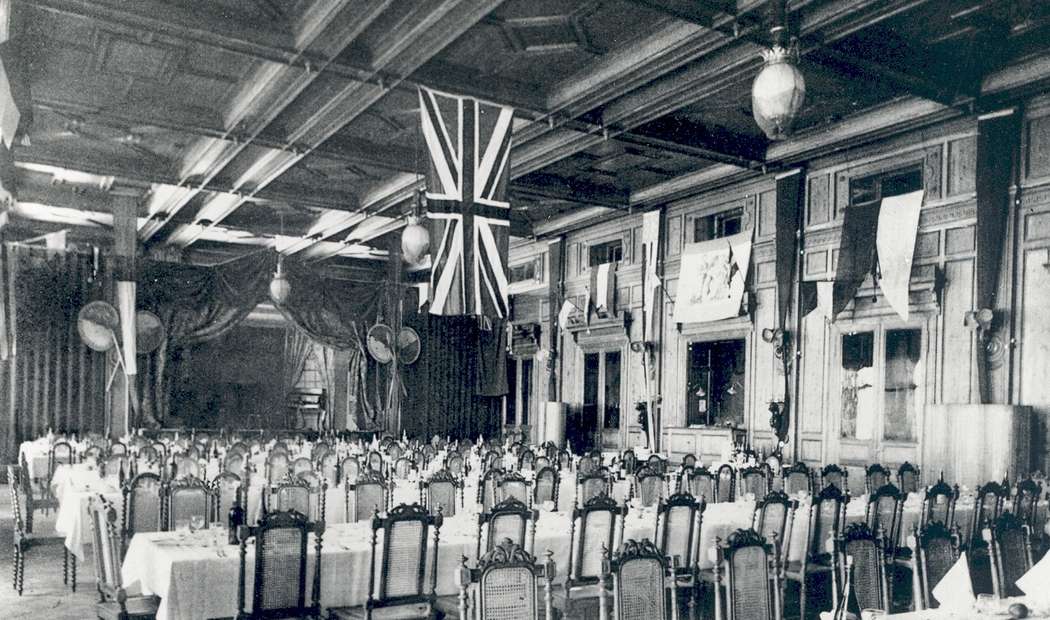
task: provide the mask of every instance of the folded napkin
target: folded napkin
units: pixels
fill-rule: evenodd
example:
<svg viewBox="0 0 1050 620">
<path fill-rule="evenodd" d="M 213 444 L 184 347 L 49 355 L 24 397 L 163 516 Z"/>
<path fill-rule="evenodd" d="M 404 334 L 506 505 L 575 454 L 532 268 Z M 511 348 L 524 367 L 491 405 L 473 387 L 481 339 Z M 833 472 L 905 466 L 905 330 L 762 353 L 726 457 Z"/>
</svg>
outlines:
<svg viewBox="0 0 1050 620">
<path fill-rule="evenodd" d="M 943 609 L 953 611 L 971 611 L 975 601 L 966 553 L 962 552 L 957 561 L 932 590 L 933 595 Z"/>
<path fill-rule="evenodd" d="M 1041 604 L 1050 603 L 1050 569 L 1050 553 L 1048 553 L 1026 573 L 1016 581 L 1016 585 L 1020 589 L 1034 601 Z"/>
</svg>

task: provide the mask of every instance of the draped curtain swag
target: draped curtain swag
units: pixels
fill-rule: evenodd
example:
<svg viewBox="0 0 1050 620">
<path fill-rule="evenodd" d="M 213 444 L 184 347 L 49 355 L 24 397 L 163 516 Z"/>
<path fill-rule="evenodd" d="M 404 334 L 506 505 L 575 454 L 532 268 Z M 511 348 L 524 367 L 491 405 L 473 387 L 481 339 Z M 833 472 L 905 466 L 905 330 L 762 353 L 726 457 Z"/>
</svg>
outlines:
<svg viewBox="0 0 1050 620">
<path fill-rule="evenodd" d="M 291 328 L 285 329 L 284 340 L 282 384 L 284 400 L 288 400 L 286 396 L 294 390 L 300 379 L 314 345 L 312 341 L 304 333 Z"/>
<path fill-rule="evenodd" d="M 179 362 L 179 349 L 221 336 L 247 316 L 258 303 L 268 299 L 268 285 L 276 263 L 276 252 L 252 254 L 212 267 L 156 262 L 141 263 L 139 277 L 139 307 L 156 312 L 168 329 L 167 340 L 141 367 L 138 379 L 141 398 L 140 418 L 135 425 L 152 426 L 159 424 L 171 414 L 170 394 L 177 369 L 168 366 Z M 294 329 L 320 345 L 350 351 L 351 359 L 364 354 L 363 335 L 374 320 L 385 290 L 383 285 L 370 282 L 365 284 L 324 278 L 299 263 L 286 259 L 285 266 L 292 292 L 283 304 L 274 304 Z"/>
</svg>

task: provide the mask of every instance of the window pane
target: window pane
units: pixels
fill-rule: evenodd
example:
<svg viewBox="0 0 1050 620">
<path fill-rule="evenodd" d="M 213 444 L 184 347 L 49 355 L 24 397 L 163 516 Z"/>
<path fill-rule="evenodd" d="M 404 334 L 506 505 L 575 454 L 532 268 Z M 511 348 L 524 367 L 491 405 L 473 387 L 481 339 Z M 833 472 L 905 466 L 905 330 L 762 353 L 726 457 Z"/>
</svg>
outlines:
<svg viewBox="0 0 1050 620">
<path fill-rule="evenodd" d="M 916 401 L 917 389 L 921 382 L 921 331 L 917 329 L 887 330 L 885 356 L 884 437 L 889 440 L 908 441 L 915 441 Z"/>
<path fill-rule="evenodd" d="M 842 356 L 841 436 L 845 438 L 872 439 L 876 404 L 873 387 L 873 350 L 874 336 L 872 332 L 860 332 L 842 336 Z"/>
<path fill-rule="evenodd" d="M 709 423 L 710 363 L 709 357 L 710 349 L 707 343 L 693 343 L 688 346 L 687 371 L 687 393 L 686 397 L 687 409 L 687 425 L 703 425 Z"/>
<path fill-rule="evenodd" d="M 521 424 L 525 425 L 529 423 L 529 416 L 531 404 L 532 377 L 533 365 L 533 359 L 526 359 L 521 362 L 522 368 L 521 389 L 520 393 L 521 403 L 520 412 L 521 410 Z"/>
<path fill-rule="evenodd" d="M 744 340 L 730 340 L 729 341 L 699 342 L 689 345 L 687 363 L 687 423 L 691 425 L 718 425 L 731 424 L 735 426 L 743 425 L 746 398 L 744 384 Z"/>
<path fill-rule="evenodd" d="M 620 416 L 620 401 L 621 355 L 619 351 L 611 351 L 606 353 L 605 364 L 605 394 L 604 402 L 605 408 L 604 427 L 608 429 L 618 429 Z"/>
</svg>

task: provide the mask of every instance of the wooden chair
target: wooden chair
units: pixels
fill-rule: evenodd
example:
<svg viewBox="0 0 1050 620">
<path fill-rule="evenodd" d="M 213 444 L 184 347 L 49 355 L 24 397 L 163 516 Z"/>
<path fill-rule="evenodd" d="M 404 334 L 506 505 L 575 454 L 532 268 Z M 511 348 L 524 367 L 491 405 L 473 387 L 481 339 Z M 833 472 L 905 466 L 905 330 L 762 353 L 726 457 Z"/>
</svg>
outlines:
<svg viewBox="0 0 1050 620">
<path fill-rule="evenodd" d="M 114 441 L 110 443 L 108 451 L 110 455 L 128 456 L 128 450 L 127 446 L 123 443 L 119 441 Z"/>
<path fill-rule="evenodd" d="M 898 486 L 904 495 L 919 491 L 921 478 L 919 469 L 906 460 L 898 469 L 897 474 Z"/>
<path fill-rule="evenodd" d="M 48 455 L 48 484 L 53 477 L 58 465 L 73 465 L 76 461 L 76 454 L 74 449 L 71 444 L 65 441 L 57 441 L 51 448 Z"/>
<path fill-rule="evenodd" d="M 731 502 L 735 501 L 736 475 L 734 468 L 728 464 L 724 464 L 718 468 L 716 476 L 716 491 L 714 503 L 718 503 Z"/>
<path fill-rule="evenodd" d="M 173 467 L 173 471 L 171 478 L 176 479 L 188 477 L 197 478 L 201 478 L 201 467 L 197 456 L 186 453 L 174 456 Z"/>
<path fill-rule="evenodd" d="M 1003 513 L 982 532 L 985 541 L 988 545 L 991 560 L 993 591 L 998 598 L 1020 596 L 1024 594 L 1016 585 L 1016 581 L 1031 569 L 1033 562 L 1030 541 L 1030 527 L 1017 515 L 1010 513 Z"/>
<path fill-rule="evenodd" d="M 900 533 L 905 495 L 901 493 L 897 487 L 891 484 L 886 484 L 872 492 L 868 498 L 865 521 L 872 532 L 881 531 L 884 537 L 883 541 L 886 554 L 885 560 L 890 563 L 897 555 L 897 549 L 900 539 Z"/>
<path fill-rule="evenodd" d="M 158 474 L 148 473 L 137 474 L 124 488 L 123 493 L 124 502 L 123 535 L 123 543 L 125 547 L 134 534 L 142 532 L 152 532 L 163 531 L 167 526 L 166 513 L 165 486 Z"/>
<path fill-rule="evenodd" d="M 548 501 L 552 502 L 554 511 L 558 511 L 558 505 L 560 482 L 560 478 L 557 470 L 553 467 L 547 466 L 538 469 L 534 479 L 533 490 L 533 506 L 541 506 Z"/>
<path fill-rule="evenodd" d="M 213 520 L 226 524 L 229 512 L 235 504 L 244 507 L 246 503 L 246 489 L 240 477 L 233 473 L 225 471 L 217 475 L 212 482 L 213 497 L 215 508 Z"/>
<path fill-rule="evenodd" d="M 812 474 L 808 466 L 803 461 L 797 461 L 790 466 L 782 471 L 784 493 L 793 496 L 800 492 L 812 495 Z"/>
<path fill-rule="evenodd" d="M 666 459 L 657 454 L 651 454 L 646 460 L 644 466 L 657 471 L 664 475 L 668 470 L 668 464 Z M 600 452 L 598 452 L 599 456 Z"/>
<path fill-rule="evenodd" d="M 1042 530 L 1040 521 L 1038 517 L 1038 502 L 1042 493 L 1042 485 L 1030 478 L 1018 482 L 1016 486 L 1013 500 L 1012 513 L 1017 516 L 1028 525 L 1031 533 L 1035 536 Z"/>
<path fill-rule="evenodd" d="M 1009 489 L 1007 485 L 992 481 L 977 488 L 974 507 L 975 513 L 972 522 L 972 527 L 969 538 L 970 547 L 983 546 L 982 532 L 999 518 L 1002 513 L 1005 502 L 1009 495 Z"/>
<path fill-rule="evenodd" d="M 8 475 L 13 523 L 13 587 L 21 597 L 23 593 L 26 556 L 34 548 L 49 546 L 61 546 L 63 550 L 63 583 L 72 585 L 74 593 L 76 589 L 76 560 L 64 546 L 64 536 L 57 534 L 45 535 L 28 531 L 26 524 L 29 509 L 27 505 L 29 498 L 25 490 L 27 484 L 18 468 L 9 464 L 7 470 Z"/>
<path fill-rule="evenodd" d="M 577 504 L 585 504 L 590 500 L 601 495 L 611 495 L 612 491 L 612 479 L 609 471 L 605 468 L 598 468 L 588 474 L 577 477 Z"/>
<path fill-rule="evenodd" d="M 769 543 L 754 530 L 741 529 L 730 535 L 725 545 L 716 537 L 717 560 L 715 566 L 715 613 L 718 620 L 723 619 L 722 586 L 724 580 L 726 613 L 729 620 L 782 620 L 783 588 L 780 578 L 779 551 L 777 540 Z"/>
<path fill-rule="evenodd" d="M 890 614 L 892 601 L 890 583 L 886 572 L 884 540 L 882 528 L 873 530 L 865 523 L 853 523 L 848 526 L 840 538 L 838 545 L 841 558 L 839 563 L 842 568 L 835 573 L 842 579 L 846 580 L 845 571 L 850 570 L 851 591 L 858 604 L 857 614 L 864 609 L 878 609 Z M 837 582 L 834 590 L 839 591 L 840 587 Z"/>
<path fill-rule="evenodd" d="M 604 550 L 616 548 L 616 542 L 622 538 L 627 506 L 618 505 L 614 499 L 604 493 L 587 500 L 582 506 L 574 507 L 570 532 L 570 554 L 566 582 L 563 589 L 564 605 L 561 606 L 567 617 L 574 617 L 574 602 L 580 599 L 597 597 L 600 592 L 600 582 L 603 571 Z"/>
<path fill-rule="evenodd" d="M 463 557 L 457 576 L 459 618 L 463 620 L 532 620 L 551 619 L 555 616 L 552 600 L 552 581 L 556 572 L 552 551 L 547 550 L 547 560 L 541 564 L 537 564 L 534 556 L 509 539 L 505 539 L 479 558 L 477 568 L 472 569 L 467 566 L 467 558 Z M 542 582 L 542 614 L 540 604 L 540 588 Z"/>
<path fill-rule="evenodd" d="M 636 474 L 632 490 L 640 506 L 645 507 L 655 506 L 664 496 L 664 490 L 665 482 L 663 472 L 653 468 L 646 464 Z"/>
<path fill-rule="evenodd" d="M 263 495 L 263 512 L 285 512 L 293 510 L 310 519 L 311 507 L 311 490 L 309 482 L 288 475 L 284 480 L 277 483 L 271 488 L 265 491 Z"/>
<path fill-rule="evenodd" d="M 492 469 L 502 469 L 503 458 L 503 454 L 501 450 L 495 449 L 486 452 L 482 460 L 482 469 L 487 472 Z"/>
<path fill-rule="evenodd" d="M 744 469 L 740 473 L 740 484 L 744 494 L 750 494 L 757 499 L 765 497 L 772 488 L 771 480 L 765 467 L 752 467 Z"/>
<path fill-rule="evenodd" d="M 785 492 L 771 491 L 756 504 L 753 529 L 767 540 L 773 540 L 784 541 L 781 547 L 782 556 L 780 560 L 782 567 L 787 565 L 788 555 L 795 512 L 798 507 L 798 501 L 790 498 Z"/>
<path fill-rule="evenodd" d="M 600 461 L 596 462 L 592 456 L 588 455 L 582 455 L 576 463 L 576 469 L 578 476 L 585 476 L 589 475 L 597 469 L 601 467 Z"/>
<path fill-rule="evenodd" d="M 503 470 L 498 468 L 486 468 L 480 478 L 477 491 L 478 495 L 476 500 L 481 507 L 482 512 L 490 510 L 499 500 L 499 483 L 504 474 Z"/>
<path fill-rule="evenodd" d="M 413 460 L 407 456 L 401 456 L 394 461 L 393 472 L 395 477 L 402 480 L 407 479 L 415 468 L 415 464 Z"/>
<path fill-rule="evenodd" d="M 633 449 L 629 449 L 622 452 L 619 459 L 619 464 L 621 475 L 632 475 L 638 470 L 638 459 Z"/>
<path fill-rule="evenodd" d="M 690 453 L 682 457 L 681 466 L 683 470 L 687 470 L 696 467 L 698 462 L 697 458 L 694 454 Z"/>
<path fill-rule="evenodd" d="M 865 489 L 868 494 L 874 493 L 879 489 L 891 482 L 891 474 L 885 467 L 877 463 L 868 466 L 865 471 Z"/>
<path fill-rule="evenodd" d="M 246 460 L 245 456 L 239 452 L 228 452 L 224 458 L 223 471 L 230 473 L 240 478 L 244 476 Z"/>
<path fill-rule="evenodd" d="M 425 506 L 432 515 L 436 515 L 439 509 L 446 515 L 450 517 L 455 515 L 457 511 L 456 496 L 459 492 L 459 506 L 462 507 L 464 502 L 463 493 L 463 483 L 447 469 L 441 469 L 428 479 L 419 482 L 421 503 Z"/>
<path fill-rule="evenodd" d="M 954 565 L 959 556 L 959 536 L 940 522 L 935 521 L 928 524 L 922 529 L 914 529 L 908 542 L 912 550 L 911 561 L 913 580 L 913 601 L 916 610 L 935 608 L 940 606 L 932 595 L 933 589 Z"/>
<path fill-rule="evenodd" d="M 559 470 L 563 471 L 572 470 L 573 461 L 572 454 L 564 450 L 562 450 L 557 453 L 557 461 Z"/>
<path fill-rule="evenodd" d="M 530 449 L 524 449 L 519 455 L 518 462 L 520 470 L 525 470 L 532 471 L 534 468 L 536 457 L 535 453 Z"/>
<path fill-rule="evenodd" d="M 347 522 L 355 522 L 368 519 L 375 512 L 384 511 L 388 504 L 388 497 L 386 481 L 378 472 L 371 470 L 361 473 L 356 482 L 346 484 L 346 490 Z"/>
<path fill-rule="evenodd" d="M 123 556 L 122 537 L 117 523 L 118 519 L 117 513 L 111 504 L 100 497 L 94 497 L 90 500 L 88 513 L 92 536 L 97 590 L 99 595 L 99 601 L 96 605 L 96 614 L 99 619 L 110 620 L 123 620 L 155 618 L 159 608 L 160 600 L 158 596 L 129 596 L 123 587 L 121 577 L 121 564 Z"/>
<path fill-rule="evenodd" d="M 439 509 L 438 515 L 431 515 L 419 504 L 407 505 L 403 504 L 393 508 L 385 518 L 375 513 L 372 519 L 371 564 L 369 574 L 368 598 L 363 608 L 330 609 L 332 618 L 343 619 L 371 618 L 378 613 L 385 617 L 412 618 L 432 618 L 435 613 L 436 587 L 440 531 L 443 519 Z M 434 529 L 433 542 L 434 546 L 429 572 L 426 565 L 430 528 Z M 429 587 L 424 585 L 428 571 L 430 575 Z M 378 533 L 382 531 L 382 543 L 379 547 Z"/>
<path fill-rule="evenodd" d="M 340 462 L 339 467 L 340 484 L 355 483 L 361 471 L 361 466 L 356 456 L 347 456 Z"/>
<path fill-rule="evenodd" d="M 505 474 L 499 479 L 497 499 L 501 502 L 512 497 L 527 506 L 531 501 L 531 497 L 530 484 L 523 476 L 516 472 L 510 472 Z"/>
<path fill-rule="evenodd" d="M 835 487 L 842 493 L 846 493 L 849 487 L 848 482 L 848 471 L 835 464 L 829 464 L 822 468 L 820 473 L 821 481 L 821 489 L 830 485 Z"/>
<path fill-rule="evenodd" d="M 321 618 L 320 598 L 323 522 L 310 522 L 305 515 L 296 511 L 266 512 L 257 526 L 240 528 L 240 566 L 238 586 L 238 620 L 268 620 L 274 618 Z M 246 579 L 248 568 L 247 547 L 249 538 L 254 538 L 254 578 L 251 595 L 251 609 L 248 610 Z M 307 603 L 307 582 L 308 536 L 312 532 L 315 536 L 315 562 L 309 603 Z"/>
<path fill-rule="evenodd" d="M 100 469 L 100 475 L 108 479 L 119 486 L 132 477 L 131 459 L 127 455 L 115 454 L 111 454 L 104 459 Z"/>
<path fill-rule="evenodd" d="M 955 508 L 959 495 L 958 486 L 952 487 L 942 479 L 926 489 L 923 500 L 920 515 L 919 526 L 920 530 L 933 523 L 939 523 L 950 531 L 955 526 Z"/>
<path fill-rule="evenodd" d="M 290 466 L 292 477 L 296 476 L 300 473 L 313 470 L 313 463 L 311 459 L 306 457 L 300 457 L 293 460 Z"/>
<path fill-rule="evenodd" d="M 833 546 L 839 535 L 845 522 L 845 514 L 848 497 L 835 486 L 829 485 L 813 498 L 810 508 L 805 555 L 801 561 L 794 561 L 787 564 L 784 574 L 786 580 L 799 582 L 799 592 L 800 618 L 806 618 L 807 586 L 809 575 L 832 574 L 836 568 L 836 555 L 828 549 L 829 543 Z M 837 608 L 837 597 L 833 591 L 834 604 Z"/>
<path fill-rule="evenodd" d="M 655 546 L 660 558 L 669 558 L 672 565 L 670 586 L 674 589 L 687 588 L 689 593 L 688 606 L 690 619 L 695 618 L 697 597 L 700 584 L 697 568 L 703 512 L 706 507 L 705 499 L 686 494 L 675 494 L 664 500 L 660 500 L 656 513 Z"/>
<path fill-rule="evenodd" d="M 316 469 L 324 478 L 327 486 L 331 488 L 339 483 L 338 469 L 339 471 L 338 455 L 330 449 L 316 460 Z"/>
<path fill-rule="evenodd" d="M 46 512 L 57 511 L 59 504 L 58 499 L 54 497 L 48 488 L 34 494 L 34 492 L 27 462 L 23 454 L 19 466 L 9 466 L 8 470 L 9 474 L 8 479 L 11 485 L 19 485 L 24 495 L 22 505 L 24 513 L 24 527 L 26 532 L 32 534 L 33 528 L 36 511 Z M 45 483 L 45 487 L 50 486 Z"/>
<path fill-rule="evenodd" d="M 446 469 L 455 476 L 462 477 L 467 475 L 466 462 L 462 455 L 455 453 L 451 453 L 446 457 L 445 464 L 445 469 Z"/>
<path fill-rule="evenodd" d="M 707 503 L 717 503 L 717 486 L 715 482 L 715 476 L 707 468 L 699 467 L 696 467 L 684 473 L 679 482 L 679 492 L 689 494 L 699 499 L 703 499 Z"/>
<path fill-rule="evenodd" d="M 324 477 L 317 471 L 311 470 L 298 473 L 294 478 L 298 482 L 306 484 L 309 488 L 308 499 L 308 511 L 306 514 L 311 521 L 325 520 L 326 516 L 326 507 L 325 503 L 327 487 L 327 483 Z"/>
<path fill-rule="evenodd" d="M 287 453 L 282 451 L 275 451 L 276 445 L 268 453 L 265 462 L 266 482 L 271 486 L 275 485 L 286 479 L 290 470 L 290 462 Z"/>
<path fill-rule="evenodd" d="M 530 508 L 522 502 L 512 497 L 504 500 L 487 512 L 478 514 L 476 557 L 480 557 L 483 549 L 489 552 L 498 542 L 508 539 L 531 553 L 535 538 L 535 529 L 539 516 L 538 511 Z"/>
<path fill-rule="evenodd" d="M 618 553 L 606 559 L 599 585 L 599 612 L 601 620 L 666 620 L 677 620 L 678 614 L 675 559 L 666 557 L 650 540 L 639 541 L 631 540 L 625 541 Z M 606 586 L 611 580 L 612 614 L 608 609 Z M 669 605 L 666 595 L 669 591 L 670 595 Z"/>
<path fill-rule="evenodd" d="M 182 525 L 189 524 L 193 517 L 200 516 L 205 524 L 214 513 L 214 500 L 212 490 L 208 485 L 198 478 L 186 477 L 179 480 L 174 481 L 167 486 L 166 500 L 167 508 L 167 529 L 172 532 Z"/>
</svg>

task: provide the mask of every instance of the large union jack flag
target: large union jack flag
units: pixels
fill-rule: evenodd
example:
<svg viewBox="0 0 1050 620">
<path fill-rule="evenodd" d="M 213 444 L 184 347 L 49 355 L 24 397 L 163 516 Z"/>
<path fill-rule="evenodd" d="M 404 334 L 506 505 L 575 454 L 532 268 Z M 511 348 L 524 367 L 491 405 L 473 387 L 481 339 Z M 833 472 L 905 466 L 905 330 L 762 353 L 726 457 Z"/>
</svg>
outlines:
<svg viewBox="0 0 1050 620">
<path fill-rule="evenodd" d="M 513 108 L 419 88 L 422 131 L 429 155 L 426 185 L 432 264 L 429 291 L 430 313 L 442 315 L 480 315 L 505 319 L 508 314 L 508 286 L 507 263 L 510 206 L 507 197 Z"/>
</svg>

